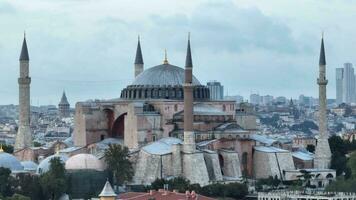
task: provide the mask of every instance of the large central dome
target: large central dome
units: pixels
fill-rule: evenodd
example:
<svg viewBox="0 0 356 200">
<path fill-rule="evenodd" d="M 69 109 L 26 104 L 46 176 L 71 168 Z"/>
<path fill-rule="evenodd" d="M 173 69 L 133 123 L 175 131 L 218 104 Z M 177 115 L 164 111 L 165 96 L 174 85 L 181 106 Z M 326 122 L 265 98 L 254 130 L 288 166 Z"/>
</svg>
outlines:
<svg viewBox="0 0 356 200">
<path fill-rule="evenodd" d="M 180 67 L 168 64 L 163 64 L 148 69 L 144 71 L 136 77 L 135 81 L 131 84 L 134 85 L 146 85 L 165 86 L 182 86 L 184 82 L 184 73 L 185 73 L 184 69 L 180 68 Z M 193 75 L 193 85 L 201 85 L 197 78 L 196 79 Z"/>
<path fill-rule="evenodd" d="M 182 100 L 184 97 L 183 89 L 183 85 L 185 81 L 185 70 L 177 66 L 171 65 L 166 61 L 161 65 L 155 66 L 144 71 L 139 74 L 131 85 L 129 85 L 121 91 L 121 99 L 170 99 Z M 192 82 L 194 86 L 194 92 L 193 90 L 194 99 L 199 100 L 209 100 L 209 89 L 205 86 L 200 84 L 197 78 L 193 77 Z"/>
</svg>

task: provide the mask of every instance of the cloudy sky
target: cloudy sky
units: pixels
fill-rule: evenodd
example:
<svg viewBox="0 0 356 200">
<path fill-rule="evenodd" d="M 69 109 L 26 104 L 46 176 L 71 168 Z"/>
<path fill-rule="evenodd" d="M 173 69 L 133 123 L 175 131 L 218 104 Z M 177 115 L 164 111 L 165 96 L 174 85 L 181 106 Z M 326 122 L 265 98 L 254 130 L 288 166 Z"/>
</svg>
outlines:
<svg viewBox="0 0 356 200">
<path fill-rule="evenodd" d="M 321 31 L 325 32 L 328 78 L 328 98 L 335 98 L 335 68 L 346 62 L 356 63 L 356 1 L 352 0 L 229 0 L 218 0 L 214 1 L 204 0 L 100 0 L 0 0 L 0 104 L 17 104 L 18 92 L 17 78 L 19 73 L 18 58 L 25 29 L 30 55 L 30 71 L 32 79 L 31 90 L 31 100 L 33 105 L 44 104 L 57 104 L 64 88 L 71 104 L 88 99 L 105 99 L 118 97 L 122 88 L 133 81 L 133 65 L 138 35 L 141 36 L 142 49 L 146 68 L 161 64 L 164 56 L 164 49 L 167 49 L 170 63 L 180 66 L 184 66 L 187 33 L 191 32 L 194 72 L 195 76 L 204 84 L 210 80 L 219 80 L 225 87 L 225 94 L 234 95 L 238 94 L 247 97 L 252 93 L 267 94 L 297 98 L 301 94 L 317 96 L 316 78 L 318 74 L 318 60 Z"/>
</svg>

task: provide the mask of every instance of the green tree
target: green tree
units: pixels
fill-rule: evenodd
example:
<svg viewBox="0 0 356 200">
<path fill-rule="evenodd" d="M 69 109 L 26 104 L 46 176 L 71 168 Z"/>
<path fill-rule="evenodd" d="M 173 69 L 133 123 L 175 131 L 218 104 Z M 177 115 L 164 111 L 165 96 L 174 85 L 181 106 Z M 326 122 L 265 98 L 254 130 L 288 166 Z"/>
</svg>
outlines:
<svg viewBox="0 0 356 200">
<path fill-rule="evenodd" d="M 304 182 L 303 185 L 305 187 L 310 187 L 310 181 L 314 176 L 315 175 L 311 174 L 312 173 L 308 171 L 301 169 L 303 170 L 298 171 L 302 174 L 297 176 L 300 180 Z"/>
<path fill-rule="evenodd" d="M 105 152 L 105 160 L 107 164 L 108 168 L 108 169 L 113 175 L 114 181 L 115 179 L 116 184 L 121 185 L 127 181 L 131 181 L 134 174 L 134 173 L 131 161 L 129 159 L 128 154 L 129 156 L 129 151 L 127 147 L 123 147 L 120 145 L 114 144 L 116 145 L 109 145 L 109 147 Z"/>
<path fill-rule="evenodd" d="M 32 199 L 44 199 L 44 198 L 41 185 L 40 184 L 40 178 L 39 176 L 35 176 L 28 174 L 19 174 L 17 177 L 18 180 L 16 193 L 30 197 Z"/>
<path fill-rule="evenodd" d="M 15 194 L 11 197 L 6 198 L 6 200 L 31 200 L 31 198 L 29 197 L 18 194 Z"/>
<path fill-rule="evenodd" d="M 350 157 L 348 163 L 348 167 L 350 168 L 352 177 L 354 179 L 356 179 L 356 152 L 353 152 Z"/>
<path fill-rule="evenodd" d="M 0 167 L 0 194 L 4 197 L 12 196 L 14 192 L 13 185 L 14 187 L 14 178 L 9 174 L 11 174 L 11 170 L 7 168 Z"/>
<path fill-rule="evenodd" d="M 42 188 L 47 199 L 55 200 L 59 198 L 66 190 L 66 186 L 67 186 L 66 182 L 66 178 L 64 164 L 60 159 L 61 158 L 52 158 L 50 162 L 50 167 L 49 171 L 43 174 L 40 178 L 40 184 Z"/>
<path fill-rule="evenodd" d="M 4 152 L 11 154 L 15 151 L 14 150 L 13 146 L 4 144 L 1 145 Z"/>
</svg>

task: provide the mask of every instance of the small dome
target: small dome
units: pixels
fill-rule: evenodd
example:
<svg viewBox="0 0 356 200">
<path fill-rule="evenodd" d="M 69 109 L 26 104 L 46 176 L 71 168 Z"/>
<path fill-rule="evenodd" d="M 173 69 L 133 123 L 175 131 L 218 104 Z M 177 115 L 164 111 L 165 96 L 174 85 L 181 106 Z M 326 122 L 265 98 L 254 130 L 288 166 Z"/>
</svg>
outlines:
<svg viewBox="0 0 356 200">
<path fill-rule="evenodd" d="M 144 85 L 165 86 L 182 86 L 184 83 L 185 78 L 185 73 L 184 69 L 180 68 L 180 67 L 168 64 L 163 64 L 148 69 L 139 74 L 131 85 Z M 201 85 L 197 78 L 196 79 L 193 75 L 193 85 Z"/>
<path fill-rule="evenodd" d="M 38 166 L 35 162 L 31 161 L 22 161 L 21 164 L 24 168 L 25 171 L 36 171 Z"/>
<path fill-rule="evenodd" d="M 68 170 L 89 170 L 104 171 L 104 166 L 102 162 L 98 158 L 91 154 L 78 154 L 71 157 L 66 161 L 65 168 Z"/>
<path fill-rule="evenodd" d="M 18 159 L 14 156 L 8 153 L 7 153 L 0 151 L 0 167 L 8 168 L 9 169 L 13 172 L 18 171 L 22 171 L 23 169 L 23 167 Z"/>
<path fill-rule="evenodd" d="M 68 160 L 68 156 L 64 155 L 56 154 L 49 156 L 40 162 L 40 163 L 37 168 L 36 172 L 37 174 L 41 174 L 47 172 L 49 170 L 50 166 L 50 161 L 54 158 L 58 158 L 64 163 Z"/>
</svg>

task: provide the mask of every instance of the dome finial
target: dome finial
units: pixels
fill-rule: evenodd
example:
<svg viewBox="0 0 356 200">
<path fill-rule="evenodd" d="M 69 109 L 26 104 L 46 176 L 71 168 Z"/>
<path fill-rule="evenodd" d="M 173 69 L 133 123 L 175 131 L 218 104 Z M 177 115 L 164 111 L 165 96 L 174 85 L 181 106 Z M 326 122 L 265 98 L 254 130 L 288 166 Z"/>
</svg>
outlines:
<svg viewBox="0 0 356 200">
<path fill-rule="evenodd" d="M 169 64 L 167 57 L 167 50 L 165 48 L 165 58 L 163 62 L 163 64 Z"/>
</svg>

